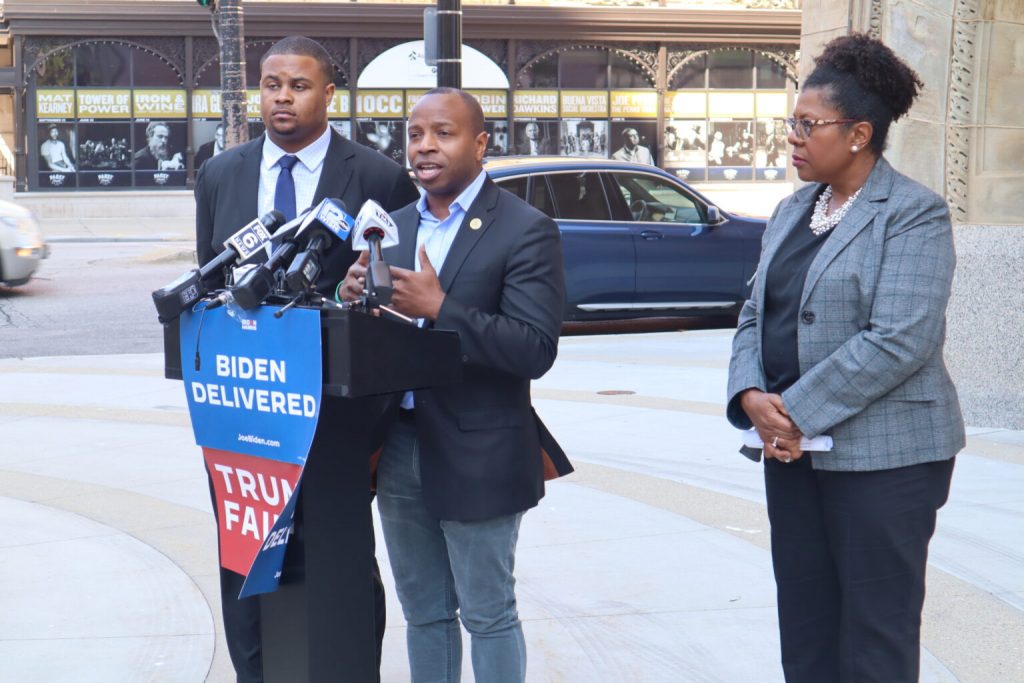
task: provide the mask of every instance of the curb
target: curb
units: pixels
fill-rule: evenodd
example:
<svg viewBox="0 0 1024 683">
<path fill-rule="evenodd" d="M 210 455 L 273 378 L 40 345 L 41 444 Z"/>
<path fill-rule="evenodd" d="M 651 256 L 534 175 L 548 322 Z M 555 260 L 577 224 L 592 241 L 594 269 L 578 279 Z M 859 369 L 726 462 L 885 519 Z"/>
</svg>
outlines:
<svg viewBox="0 0 1024 683">
<path fill-rule="evenodd" d="M 94 243 L 117 242 L 143 242 L 147 243 L 168 242 L 191 242 L 195 238 L 178 235 L 166 235 L 162 236 L 142 235 L 93 236 L 56 235 L 54 236 L 44 237 L 44 241 L 50 244 L 63 243 Z"/>
</svg>

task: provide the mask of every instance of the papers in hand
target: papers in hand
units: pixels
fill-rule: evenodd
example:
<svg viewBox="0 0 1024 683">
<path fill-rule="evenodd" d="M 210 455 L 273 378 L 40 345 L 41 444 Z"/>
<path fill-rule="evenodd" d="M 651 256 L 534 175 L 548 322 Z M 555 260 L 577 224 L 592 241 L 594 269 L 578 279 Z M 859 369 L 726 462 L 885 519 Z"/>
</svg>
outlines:
<svg viewBox="0 0 1024 683">
<path fill-rule="evenodd" d="M 801 450 L 807 452 L 827 452 L 832 450 L 833 446 L 833 440 L 831 436 L 827 435 L 820 435 L 812 438 L 802 437 L 800 445 Z M 755 429 L 750 429 L 743 432 L 743 446 L 755 449 L 763 449 L 763 443 L 759 435 Z"/>
</svg>

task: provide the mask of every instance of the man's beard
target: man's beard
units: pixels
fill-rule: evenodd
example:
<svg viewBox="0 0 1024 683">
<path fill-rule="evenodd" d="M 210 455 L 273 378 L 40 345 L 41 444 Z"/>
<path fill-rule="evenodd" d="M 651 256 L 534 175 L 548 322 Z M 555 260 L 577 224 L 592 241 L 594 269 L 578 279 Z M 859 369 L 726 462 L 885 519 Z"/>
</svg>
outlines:
<svg viewBox="0 0 1024 683">
<path fill-rule="evenodd" d="M 154 144 L 149 147 L 150 150 L 155 159 L 162 161 L 167 160 L 169 157 L 168 149 L 166 143 L 159 144 Z"/>
</svg>

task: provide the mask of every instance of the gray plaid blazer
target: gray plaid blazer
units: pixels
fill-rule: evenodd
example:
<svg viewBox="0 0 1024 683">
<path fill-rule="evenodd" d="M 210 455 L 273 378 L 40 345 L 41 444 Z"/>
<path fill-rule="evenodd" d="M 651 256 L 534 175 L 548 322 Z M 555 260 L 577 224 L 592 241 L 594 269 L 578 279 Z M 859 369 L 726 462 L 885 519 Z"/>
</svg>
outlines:
<svg viewBox="0 0 1024 683">
<path fill-rule="evenodd" d="M 884 158 L 879 158 L 856 202 L 827 239 L 810 266 L 802 292 L 797 341 L 801 378 L 781 396 L 791 418 L 806 436 L 832 435 L 835 450 L 811 455 L 815 469 L 846 471 L 881 470 L 952 458 L 965 444 L 964 425 L 956 392 L 944 364 L 945 315 L 955 263 L 950 216 L 943 198 L 894 170 Z M 736 427 L 746 429 L 753 425 L 739 405 L 739 394 L 749 388 L 765 389 L 761 350 L 762 306 L 767 269 L 780 244 L 810 208 L 821 186 L 811 183 L 781 202 L 767 225 L 751 297 L 741 309 L 729 369 L 727 418 Z"/>
</svg>

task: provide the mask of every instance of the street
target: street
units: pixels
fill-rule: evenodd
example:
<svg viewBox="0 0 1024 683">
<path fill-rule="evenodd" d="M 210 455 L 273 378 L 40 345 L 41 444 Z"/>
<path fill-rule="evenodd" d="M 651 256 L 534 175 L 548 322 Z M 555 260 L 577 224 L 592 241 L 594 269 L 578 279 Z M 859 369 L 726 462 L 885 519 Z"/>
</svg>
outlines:
<svg viewBox="0 0 1024 683">
<path fill-rule="evenodd" d="M 194 244 L 189 242 L 59 242 L 51 246 L 51 257 L 43 262 L 35 277 L 26 285 L 14 288 L 0 287 L 0 358 L 158 352 L 162 350 L 162 331 L 151 300 L 151 292 L 169 282 L 190 267 Z"/>
</svg>

